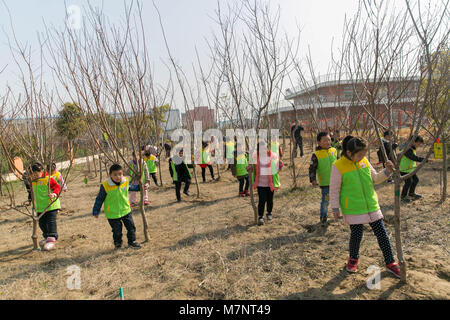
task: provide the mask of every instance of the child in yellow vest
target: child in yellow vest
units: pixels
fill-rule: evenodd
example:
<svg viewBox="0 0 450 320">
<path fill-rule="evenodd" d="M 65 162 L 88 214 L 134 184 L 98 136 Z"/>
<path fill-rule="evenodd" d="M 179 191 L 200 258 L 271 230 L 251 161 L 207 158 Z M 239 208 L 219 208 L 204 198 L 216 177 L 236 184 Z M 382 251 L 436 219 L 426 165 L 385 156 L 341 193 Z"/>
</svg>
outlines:
<svg viewBox="0 0 450 320">
<path fill-rule="evenodd" d="M 274 217 L 272 215 L 274 191 L 278 189 L 281 186 L 278 172 L 283 168 L 283 162 L 278 157 L 275 152 L 273 154 L 265 141 L 260 141 L 257 146 L 257 151 L 252 156 L 252 160 L 253 164 L 251 164 L 247 167 L 247 171 L 252 170 L 252 184 L 254 189 L 257 189 L 258 193 L 258 225 L 264 225 L 264 210 L 267 206 L 267 212 L 266 216 L 269 221 Z"/>
<path fill-rule="evenodd" d="M 132 248 L 138 249 L 142 246 L 136 241 L 136 228 L 131 213 L 131 209 L 128 198 L 128 191 L 139 191 L 140 189 L 139 185 L 131 185 L 128 178 L 124 177 L 123 172 L 123 168 L 118 164 L 113 164 L 109 170 L 109 179 L 101 184 L 100 189 L 95 201 L 93 209 L 93 217 L 98 218 L 102 206 L 104 203 L 104 212 L 112 229 L 115 249 L 120 249 L 122 245 L 122 223 L 127 230 L 128 246 Z"/>
<path fill-rule="evenodd" d="M 400 162 L 400 171 L 402 176 L 406 175 L 414 170 L 416 166 L 416 162 L 421 162 L 426 159 L 416 155 L 416 149 L 425 142 L 421 136 L 417 136 L 413 143 L 412 142 L 411 148 L 406 151 Z M 406 179 L 401 194 L 401 198 L 402 202 L 407 203 L 411 202 L 411 200 L 416 200 L 422 198 L 421 194 L 416 194 L 415 191 L 416 187 L 419 182 L 419 177 L 415 174 Z M 430 158 L 427 162 L 431 162 Z"/>
<path fill-rule="evenodd" d="M 235 165 L 235 170 L 232 171 L 234 176 L 238 179 L 239 183 L 239 196 L 242 197 L 250 196 L 249 189 L 249 177 L 247 169 L 248 163 L 248 153 L 244 151 L 244 147 L 241 143 L 237 145 L 237 151 L 233 153 L 235 153 L 235 157 L 234 161 Z"/>
<path fill-rule="evenodd" d="M 52 163 L 51 170 L 51 175 L 58 183 L 62 189 L 62 191 L 66 192 L 68 190 L 67 186 L 64 181 L 63 176 L 56 168 L 56 164 L 54 163 Z"/>
<path fill-rule="evenodd" d="M 351 233 L 349 247 L 349 257 L 346 268 L 348 272 L 353 273 L 357 271 L 360 244 L 363 234 L 363 224 L 369 224 L 377 238 L 378 243 L 383 254 L 387 269 L 397 277 L 400 277 L 400 269 L 394 258 L 393 252 L 390 241 L 383 222 L 383 216 L 378 203 L 378 198 L 374 188 L 374 183 L 380 183 L 386 180 L 391 174 L 393 165 L 391 161 L 386 161 L 386 168 L 381 172 L 377 173 L 365 156 L 367 152 L 367 143 L 361 138 L 348 136 L 343 140 L 342 147 L 342 157 L 333 164 L 330 181 L 330 200 L 335 219 L 340 218 L 340 209 L 342 212 L 345 222 L 349 224 Z"/>
<path fill-rule="evenodd" d="M 152 153 L 150 151 L 146 151 L 145 154 L 144 160 L 148 168 L 148 171 L 152 178 L 156 186 L 158 186 L 158 184 L 156 176 L 157 171 L 157 167 L 156 163 L 158 162 L 158 158 Z"/>
<path fill-rule="evenodd" d="M 318 146 L 316 151 L 312 155 L 309 170 L 309 175 L 310 181 L 313 186 L 320 186 L 322 195 L 322 198 L 320 208 L 320 222 L 324 228 L 327 224 L 327 213 L 329 202 L 329 187 L 332 164 L 338 159 L 338 153 L 336 149 L 331 146 L 331 136 L 326 132 L 320 132 L 317 136 Z M 316 174 L 318 177 L 319 182 L 317 182 Z"/>
<path fill-rule="evenodd" d="M 41 164 L 35 163 L 31 168 L 32 189 L 35 209 L 39 217 L 39 226 L 43 233 L 44 239 L 39 242 L 39 245 L 43 251 L 48 251 L 53 249 L 58 238 L 56 219 L 58 211 L 61 207 L 60 202 L 58 197 L 60 193 L 61 188 L 54 178 L 49 175 Z"/>
</svg>

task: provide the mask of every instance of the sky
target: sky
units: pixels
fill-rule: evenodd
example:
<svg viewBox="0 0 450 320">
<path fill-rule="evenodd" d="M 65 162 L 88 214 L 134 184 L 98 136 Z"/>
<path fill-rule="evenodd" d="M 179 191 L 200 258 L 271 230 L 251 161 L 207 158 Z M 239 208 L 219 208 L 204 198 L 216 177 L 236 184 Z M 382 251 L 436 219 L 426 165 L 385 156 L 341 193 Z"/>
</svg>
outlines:
<svg viewBox="0 0 450 320">
<path fill-rule="evenodd" d="M 301 45 L 299 54 L 304 57 L 309 49 L 314 61 L 315 69 L 321 74 L 325 73 L 330 62 L 332 40 L 339 44 L 345 16 L 352 16 L 357 8 L 358 0 L 269 0 L 272 7 L 280 6 L 281 20 L 281 29 L 294 36 L 298 26 L 302 29 L 300 39 Z M 60 28 L 64 25 L 66 14 L 66 7 L 73 6 L 83 7 L 89 2 L 84 0 L 1 0 L 0 5 L 0 71 L 5 67 L 4 72 L 0 76 L 0 93 L 6 85 L 17 83 L 17 68 L 12 59 L 8 44 L 8 37 L 12 38 L 12 31 L 8 11 L 4 10 L 5 3 L 11 14 L 12 23 L 16 36 L 20 42 L 30 44 L 33 48 L 37 48 L 37 34 L 44 31 L 44 23 Z M 178 63 L 186 70 L 190 69 L 196 61 L 195 48 L 199 51 L 201 60 L 208 55 L 205 39 L 217 28 L 213 19 L 217 5 L 216 0 L 153 0 L 160 11 L 170 48 Z M 143 4 L 143 11 L 145 30 L 149 45 L 149 50 L 155 70 L 155 78 L 164 81 L 167 77 L 167 70 L 160 61 L 167 61 L 167 53 L 163 40 L 157 14 L 151 1 L 145 0 Z M 102 7 L 105 14 L 111 22 L 116 23 L 123 17 L 124 0 L 90 0 L 91 5 Z M 221 5 L 238 0 L 220 0 Z"/>
</svg>

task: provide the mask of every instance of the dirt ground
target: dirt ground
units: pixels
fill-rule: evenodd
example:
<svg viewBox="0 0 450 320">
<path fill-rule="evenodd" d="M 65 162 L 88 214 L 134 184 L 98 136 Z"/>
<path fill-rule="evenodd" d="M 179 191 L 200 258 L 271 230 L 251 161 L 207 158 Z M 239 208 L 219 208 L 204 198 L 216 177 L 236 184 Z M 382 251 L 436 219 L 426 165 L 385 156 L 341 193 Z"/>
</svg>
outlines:
<svg viewBox="0 0 450 320">
<path fill-rule="evenodd" d="M 273 220 L 259 227 L 254 224 L 250 198 L 238 198 L 238 184 L 229 171 L 220 171 L 220 181 L 212 182 L 207 172 L 207 184 L 199 183 L 201 198 L 196 200 L 196 186 L 191 186 L 191 196 L 182 195 L 184 201 L 177 203 L 166 160 L 162 164 L 164 187 L 150 187 L 150 206 L 146 207 L 151 239 L 139 250 L 128 249 L 114 250 L 111 229 L 103 215 L 98 219 L 92 218 L 92 207 L 99 188 L 99 177 L 91 176 L 87 187 L 83 182 L 83 168 L 75 170 L 69 182 L 69 191 L 61 197 L 63 210 L 58 219 L 59 239 L 55 250 L 50 252 L 32 251 L 30 219 L 14 210 L 7 209 L 8 198 L 0 199 L 0 299 L 119 299 L 119 288 L 123 287 L 125 299 L 450 299 L 449 233 L 450 213 L 449 198 L 443 206 L 439 204 L 440 174 L 433 169 L 441 166 L 440 160 L 428 165 L 419 173 L 418 193 L 424 195 L 423 199 L 402 206 L 402 233 L 404 250 L 408 267 L 408 283 L 403 285 L 385 270 L 382 255 L 375 237 L 367 225 L 361 246 L 359 270 L 357 274 L 348 274 L 344 269 L 348 254 L 349 228 L 340 220 L 329 219 L 329 228 L 319 227 L 320 189 L 310 187 L 307 174 L 311 150 L 306 149 L 305 157 L 296 159 L 300 188 L 293 191 L 288 160 L 281 174 L 281 188 L 275 194 Z M 390 238 L 395 251 L 393 216 L 393 184 L 384 183 L 376 187 Z M 381 269 L 380 289 L 369 290 L 366 283 L 370 275 L 365 272 L 373 264 Z M 69 266 L 80 267 L 81 289 L 68 290 Z M 143 241 L 141 214 L 136 210 L 133 215 L 136 224 L 138 241 Z M 21 188 L 18 204 L 26 199 L 25 189 Z M 377 162 L 373 152 L 372 163 Z M 285 152 L 285 161 L 289 156 L 289 152 Z"/>
</svg>

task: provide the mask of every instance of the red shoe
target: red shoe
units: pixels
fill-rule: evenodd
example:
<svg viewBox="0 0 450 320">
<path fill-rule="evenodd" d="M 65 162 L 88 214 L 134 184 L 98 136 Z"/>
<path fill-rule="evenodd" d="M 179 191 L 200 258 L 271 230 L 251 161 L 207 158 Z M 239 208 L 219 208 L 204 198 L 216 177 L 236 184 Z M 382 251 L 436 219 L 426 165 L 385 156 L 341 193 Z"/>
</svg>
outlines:
<svg viewBox="0 0 450 320">
<path fill-rule="evenodd" d="M 130 207 L 135 207 L 137 204 L 138 203 L 130 203 Z"/>
<path fill-rule="evenodd" d="M 248 190 L 246 191 L 245 192 L 245 196 L 250 196 L 250 192 Z"/>
<path fill-rule="evenodd" d="M 149 201 L 144 201 L 144 205 L 146 205 L 146 206 L 150 204 Z"/>
<path fill-rule="evenodd" d="M 245 193 L 243 192 L 239 192 L 239 196 L 241 197 L 245 197 Z"/>
<path fill-rule="evenodd" d="M 387 271 L 393 274 L 398 278 L 400 278 L 400 268 L 398 264 L 394 262 L 386 265 L 387 269 Z"/>
<path fill-rule="evenodd" d="M 355 259 L 349 258 L 348 261 L 346 268 L 347 271 L 351 273 L 356 273 L 357 271 L 357 269 L 358 259 Z"/>
</svg>

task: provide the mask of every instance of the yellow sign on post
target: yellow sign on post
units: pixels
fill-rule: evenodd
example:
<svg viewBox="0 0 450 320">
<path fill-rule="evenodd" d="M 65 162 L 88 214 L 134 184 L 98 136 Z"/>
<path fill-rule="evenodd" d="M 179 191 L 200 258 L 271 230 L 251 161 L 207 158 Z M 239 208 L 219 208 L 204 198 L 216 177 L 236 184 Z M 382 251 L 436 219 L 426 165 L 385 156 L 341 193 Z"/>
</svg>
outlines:
<svg viewBox="0 0 450 320">
<path fill-rule="evenodd" d="M 434 155 L 435 159 L 443 159 L 443 147 L 442 143 L 434 143 Z"/>
</svg>

